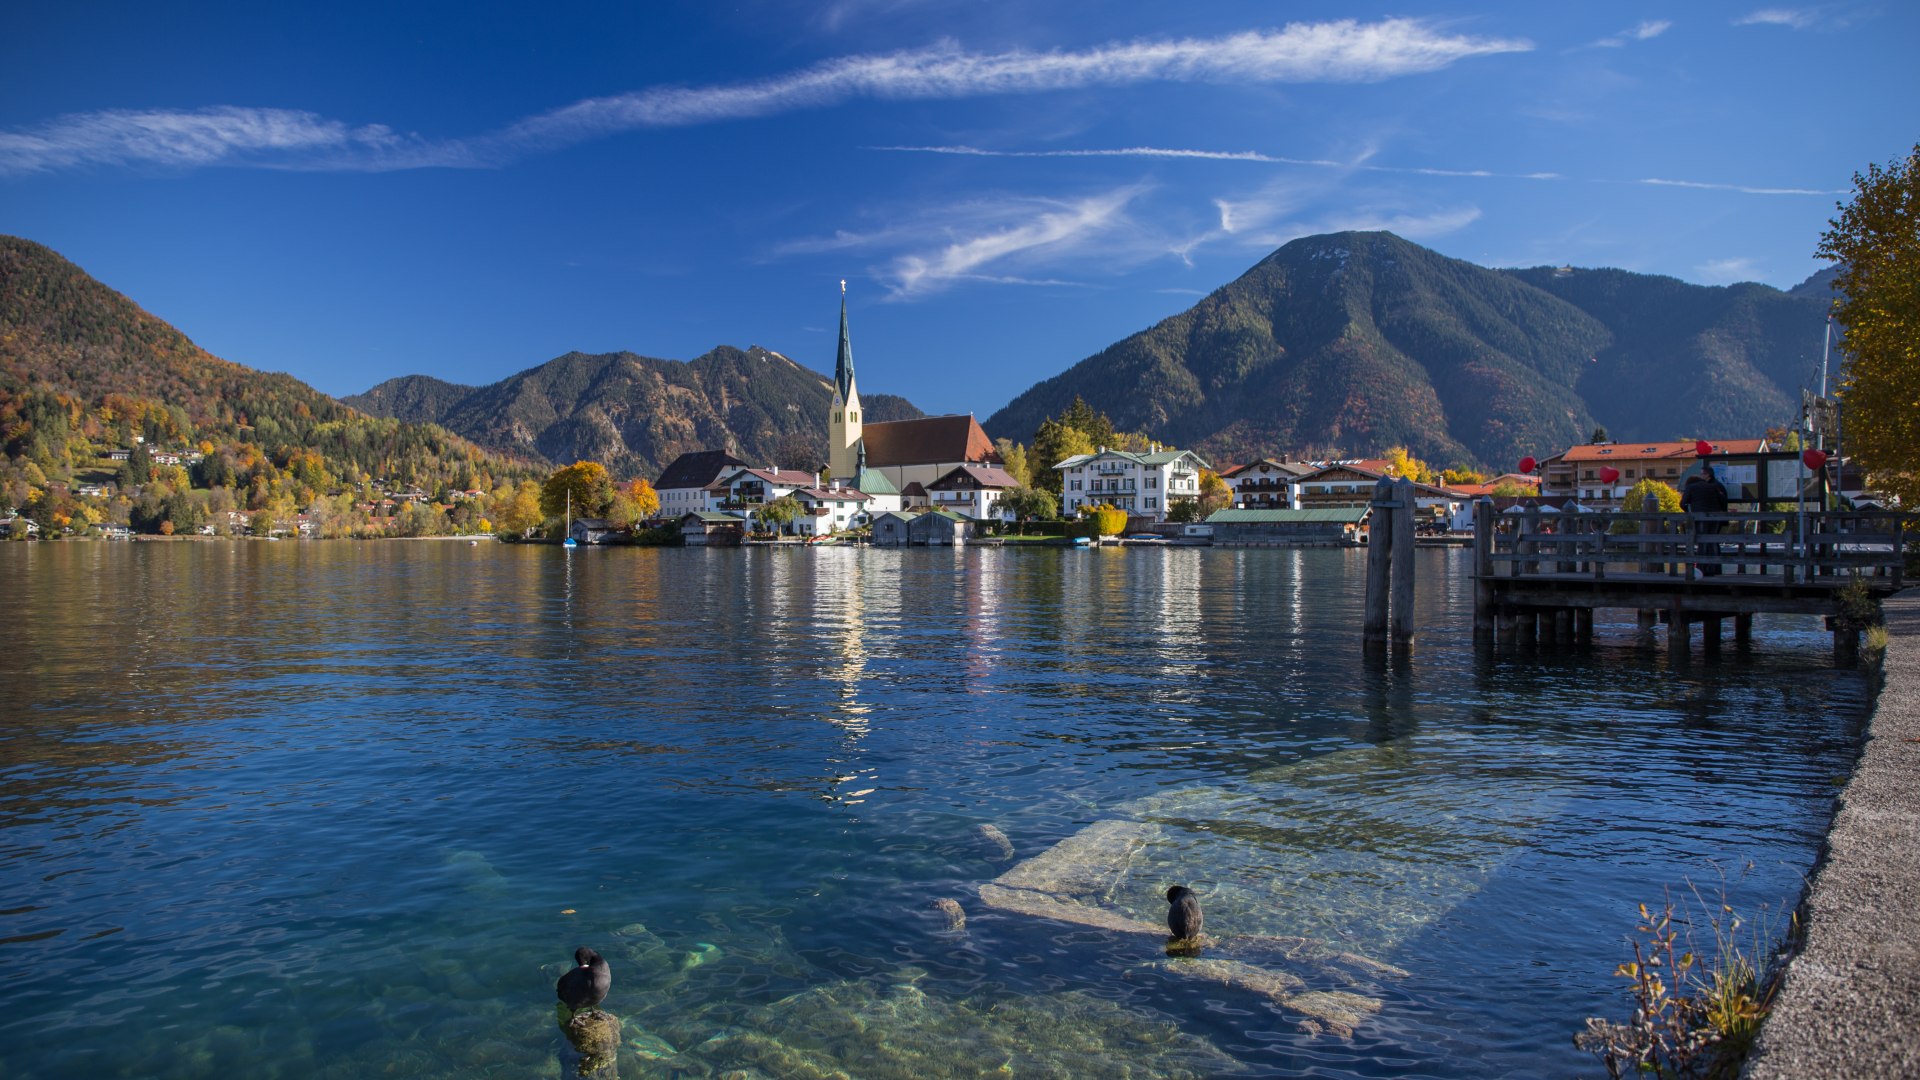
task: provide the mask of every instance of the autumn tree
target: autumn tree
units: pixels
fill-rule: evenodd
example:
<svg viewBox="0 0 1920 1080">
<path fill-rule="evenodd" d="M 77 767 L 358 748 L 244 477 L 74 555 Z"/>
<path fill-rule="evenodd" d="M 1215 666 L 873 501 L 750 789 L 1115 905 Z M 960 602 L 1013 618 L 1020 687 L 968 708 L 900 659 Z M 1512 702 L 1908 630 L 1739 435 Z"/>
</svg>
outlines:
<svg viewBox="0 0 1920 1080">
<path fill-rule="evenodd" d="M 629 483 L 626 488 L 626 494 L 642 519 L 650 519 L 659 513 L 660 501 L 657 493 L 649 481 L 641 477 Z"/>
<path fill-rule="evenodd" d="M 1876 486 L 1899 497 L 1904 506 L 1920 505 L 1920 144 L 1903 159 L 1854 176 L 1854 195 L 1823 235 L 1816 254 L 1838 262 L 1834 316 L 1844 328 L 1847 359 L 1842 373 L 1841 394 L 1846 410 L 1847 443 Z"/>
<path fill-rule="evenodd" d="M 1003 461 L 1003 469 L 1021 486 L 1031 486 L 1033 479 L 1030 473 L 1028 457 L 1026 447 L 1003 437 L 995 440 L 996 447 Z"/>
<path fill-rule="evenodd" d="M 1397 477 L 1408 479 L 1416 483 L 1431 484 L 1437 481 L 1438 475 L 1433 468 L 1425 462 L 1412 456 L 1405 446 L 1395 446 L 1387 450 L 1384 456 L 1388 463 L 1388 471 Z"/>
<path fill-rule="evenodd" d="M 1196 504 L 1198 519 L 1203 520 L 1217 510 L 1230 506 L 1233 498 L 1232 489 L 1216 472 L 1209 468 L 1201 468 L 1199 476 L 1199 484 L 1200 494 Z"/>
<path fill-rule="evenodd" d="M 543 486 L 540 498 L 540 510 L 546 518 L 561 518 L 570 509 L 574 517 L 604 517 L 613 501 L 614 487 L 605 467 L 596 462 L 578 461 L 554 472 Z"/>
<path fill-rule="evenodd" d="M 489 516 L 502 533 L 524 536 L 530 530 L 538 526 L 543 519 L 540 502 L 542 493 L 540 485 L 531 480 L 525 480 L 516 485 L 503 485 L 493 493 Z"/>
<path fill-rule="evenodd" d="M 1090 509 L 1086 515 L 1094 524 L 1099 535 L 1104 536 L 1116 535 L 1125 529 L 1129 518 L 1128 511 L 1104 504 Z"/>
</svg>

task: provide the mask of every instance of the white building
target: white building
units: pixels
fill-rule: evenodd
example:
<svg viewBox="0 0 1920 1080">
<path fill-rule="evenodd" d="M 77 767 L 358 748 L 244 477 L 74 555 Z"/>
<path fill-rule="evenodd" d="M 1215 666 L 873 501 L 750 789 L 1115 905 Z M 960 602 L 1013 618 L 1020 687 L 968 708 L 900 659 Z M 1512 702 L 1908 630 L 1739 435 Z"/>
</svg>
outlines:
<svg viewBox="0 0 1920 1080">
<path fill-rule="evenodd" d="M 847 530 L 864 519 L 871 497 L 867 494 L 834 481 L 827 488 L 811 487 L 796 490 L 793 494 L 802 507 L 802 514 L 792 523 L 791 531 L 800 535 L 819 536 Z"/>
<path fill-rule="evenodd" d="M 746 462 L 723 451 L 700 451 L 680 455 L 664 469 L 653 486 L 660 500 L 659 515 L 666 518 L 681 518 L 687 513 L 713 512 L 718 501 L 712 488 L 724 473 L 746 466 Z"/>
<path fill-rule="evenodd" d="M 749 510 L 813 486 L 817 479 L 812 473 L 798 470 L 739 468 L 726 473 L 711 487 L 716 505 L 710 508 L 724 511 Z"/>
<path fill-rule="evenodd" d="M 925 487 L 931 507 L 936 510 L 949 510 L 976 520 L 984 520 L 995 517 L 1011 521 L 1013 514 L 1000 508 L 1001 495 L 1019 483 L 1001 468 L 983 465 L 964 465 L 955 467 Z"/>
<path fill-rule="evenodd" d="M 1055 466 L 1062 476 L 1061 513 L 1070 516 L 1090 507 L 1107 504 L 1126 511 L 1131 515 L 1164 520 L 1170 503 L 1199 497 L 1199 471 L 1208 464 L 1191 451 L 1162 450 L 1141 454 L 1103 448 L 1095 453 L 1067 458 Z"/>
</svg>

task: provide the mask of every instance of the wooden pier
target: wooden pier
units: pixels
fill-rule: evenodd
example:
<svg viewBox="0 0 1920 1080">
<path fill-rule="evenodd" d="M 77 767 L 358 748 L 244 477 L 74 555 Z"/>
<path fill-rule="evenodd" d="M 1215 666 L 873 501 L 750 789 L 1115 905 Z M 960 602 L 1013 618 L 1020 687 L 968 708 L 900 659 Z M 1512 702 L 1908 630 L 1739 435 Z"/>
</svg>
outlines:
<svg viewBox="0 0 1920 1080">
<path fill-rule="evenodd" d="M 1669 652 L 1680 658 L 1690 653 L 1692 625 L 1700 624 L 1705 648 L 1718 648 L 1723 622 L 1732 619 L 1735 639 L 1746 639 L 1755 613 L 1823 615 L 1833 635 L 1836 663 L 1851 664 L 1866 622 L 1860 609 L 1877 610 L 1878 600 L 1902 587 L 1909 515 L 1883 512 L 1827 511 L 1736 513 L 1580 512 L 1557 514 L 1534 509 L 1498 515 L 1484 498 L 1475 506 L 1475 640 L 1481 644 L 1575 643 L 1589 638 L 1596 608 L 1636 610 L 1640 629 L 1651 632 L 1657 621 L 1667 624 Z"/>
</svg>

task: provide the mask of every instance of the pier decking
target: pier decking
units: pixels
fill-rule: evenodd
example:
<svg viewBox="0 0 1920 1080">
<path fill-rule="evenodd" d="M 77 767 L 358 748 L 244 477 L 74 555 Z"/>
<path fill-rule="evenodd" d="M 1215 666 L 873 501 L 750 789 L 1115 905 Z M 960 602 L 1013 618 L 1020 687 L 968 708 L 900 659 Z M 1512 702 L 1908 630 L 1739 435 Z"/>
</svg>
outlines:
<svg viewBox="0 0 1920 1080">
<path fill-rule="evenodd" d="M 1854 605 L 1873 602 L 1902 588 L 1908 516 L 1897 513 L 1840 511 L 1713 513 L 1603 512 L 1494 514 L 1489 500 L 1477 506 L 1475 536 L 1475 639 L 1485 644 L 1576 641 L 1590 634 L 1594 609 L 1634 609 L 1644 630 L 1666 622 L 1670 649 L 1682 654 L 1690 647 L 1691 625 L 1701 624 L 1706 645 L 1717 645 L 1722 620 L 1734 619 L 1736 636 L 1745 636 L 1756 613 L 1825 615 L 1834 634 L 1836 660 L 1849 662 L 1864 624 Z"/>
</svg>

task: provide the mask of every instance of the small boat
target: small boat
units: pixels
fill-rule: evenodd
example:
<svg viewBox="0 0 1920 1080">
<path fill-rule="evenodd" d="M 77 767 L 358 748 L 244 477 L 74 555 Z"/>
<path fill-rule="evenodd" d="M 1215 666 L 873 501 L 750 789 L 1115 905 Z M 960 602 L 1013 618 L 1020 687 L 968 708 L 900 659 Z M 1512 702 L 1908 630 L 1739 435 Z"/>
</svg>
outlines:
<svg viewBox="0 0 1920 1080">
<path fill-rule="evenodd" d="M 1092 546 L 1092 542 L 1090 538 L 1083 536 L 1077 536 L 1072 538 L 1073 546 L 1077 548 L 1086 548 Z"/>
<path fill-rule="evenodd" d="M 563 547 L 568 548 L 574 548 L 579 546 L 577 541 L 571 536 L 571 501 L 569 488 L 567 492 L 566 519 L 566 532 Z"/>
</svg>

